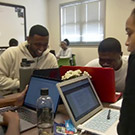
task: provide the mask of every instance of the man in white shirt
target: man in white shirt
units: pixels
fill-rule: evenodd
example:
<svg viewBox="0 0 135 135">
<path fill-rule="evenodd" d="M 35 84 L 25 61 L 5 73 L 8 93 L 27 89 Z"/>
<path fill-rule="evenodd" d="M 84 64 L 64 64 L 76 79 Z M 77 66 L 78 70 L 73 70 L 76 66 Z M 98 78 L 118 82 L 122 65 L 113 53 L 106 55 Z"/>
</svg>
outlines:
<svg viewBox="0 0 135 135">
<path fill-rule="evenodd" d="M 123 92 L 125 87 L 125 80 L 127 72 L 128 58 L 128 56 L 123 56 L 123 52 L 121 50 L 121 45 L 119 41 L 117 39 L 113 38 L 107 38 L 105 39 L 99 44 L 98 51 L 99 58 L 93 60 L 86 64 L 85 66 L 90 67 L 110 67 L 114 69 L 115 73 L 115 83 L 116 91 L 121 92 Z"/>
</svg>

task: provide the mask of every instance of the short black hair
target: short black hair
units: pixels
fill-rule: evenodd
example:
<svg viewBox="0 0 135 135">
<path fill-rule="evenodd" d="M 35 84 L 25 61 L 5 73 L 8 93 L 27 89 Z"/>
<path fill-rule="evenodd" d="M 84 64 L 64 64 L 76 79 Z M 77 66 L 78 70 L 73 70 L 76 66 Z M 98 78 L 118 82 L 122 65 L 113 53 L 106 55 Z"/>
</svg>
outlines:
<svg viewBox="0 0 135 135">
<path fill-rule="evenodd" d="M 134 18 L 134 22 L 135 24 L 135 8 L 134 8 L 131 13 L 131 17 L 132 15 Z"/>
<path fill-rule="evenodd" d="M 35 35 L 45 36 L 49 36 L 49 32 L 48 31 L 44 26 L 40 25 L 35 25 L 31 27 L 29 34 L 30 37 L 33 37 Z"/>
<path fill-rule="evenodd" d="M 135 8 L 134 8 L 131 13 L 131 15 L 135 15 Z"/>
<path fill-rule="evenodd" d="M 67 45 L 67 47 L 70 43 L 68 39 L 64 39 L 63 41 L 65 41 Z"/>
<path fill-rule="evenodd" d="M 98 52 L 116 52 L 121 53 L 121 45 L 119 41 L 117 39 L 110 37 L 111 38 L 107 38 L 100 42 L 98 49 Z"/>
<path fill-rule="evenodd" d="M 11 38 L 9 41 L 9 45 L 10 47 L 13 46 L 17 46 L 18 44 L 18 42 L 15 38 Z"/>
</svg>

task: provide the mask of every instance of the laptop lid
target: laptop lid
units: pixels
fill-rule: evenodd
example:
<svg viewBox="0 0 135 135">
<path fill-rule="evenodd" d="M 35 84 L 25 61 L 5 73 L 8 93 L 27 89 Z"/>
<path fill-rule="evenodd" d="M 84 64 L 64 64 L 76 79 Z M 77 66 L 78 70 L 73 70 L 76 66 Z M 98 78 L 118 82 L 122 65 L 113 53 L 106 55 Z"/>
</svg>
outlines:
<svg viewBox="0 0 135 135">
<path fill-rule="evenodd" d="M 40 96 L 40 92 L 41 88 L 48 88 L 49 90 L 49 95 L 52 99 L 54 106 L 54 113 L 56 113 L 59 102 L 59 97 L 60 99 L 59 93 L 57 89 L 56 85 L 58 82 L 58 81 L 51 79 L 47 79 L 42 77 L 36 76 L 32 76 L 30 80 L 29 86 L 28 89 L 24 102 L 24 106 L 26 106 L 30 108 L 36 109 L 36 102 L 37 100 Z"/>
<path fill-rule="evenodd" d="M 63 101 L 73 123 L 76 127 L 80 124 L 82 123 L 101 110 L 102 110 L 103 107 L 97 95 L 89 77 L 85 76 L 80 76 L 82 77 L 76 77 L 78 78 L 68 80 L 57 84 L 57 87 Z"/>
<path fill-rule="evenodd" d="M 115 102 L 121 97 L 122 93 L 117 93 L 116 95 L 115 84 L 115 79 L 114 70 L 111 68 L 94 67 L 89 67 L 73 66 L 62 66 L 60 69 L 61 76 L 65 74 L 68 70 L 75 70 L 80 69 L 83 73 L 83 71 L 87 71 L 92 77 L 92 83 L 99 97 L 102 102 Z"/>
<path fill-rule="evenodd" d="M 48 69 L 38 69 L 33 71 L 33 75 L 40 76 L 47 78 L 58 80 L 61 80 L 60 71 L 60 69 L 58 68 L 50 68 Z"/>
</svg>

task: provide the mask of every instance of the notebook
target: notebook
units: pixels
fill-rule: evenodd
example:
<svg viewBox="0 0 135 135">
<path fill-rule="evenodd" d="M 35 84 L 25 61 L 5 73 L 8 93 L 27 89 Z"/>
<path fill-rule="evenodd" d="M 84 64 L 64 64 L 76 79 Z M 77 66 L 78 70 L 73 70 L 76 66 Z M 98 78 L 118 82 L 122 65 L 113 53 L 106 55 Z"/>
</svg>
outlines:
<svg viewBox="0 0 135 135">
<path fill-rule="evenodd" d="M 73 66 L 62 66 L 60 69 L 61 76 L 65 74 L 68 70 L 75 70 L 80 69 L 83 73 L 83 71 L 87 71 L 92 77 L 91 80 L 99 97 L 102 102 L 106 102 L 113 103 L 115 102 L 121 97 L 122 93 L 118 92 L 116 92 L 115 87 L 115 79 L 114 70 L 111 68 L 94 67 L 89 67 Z"/>
<path fill-rule="evenodd" d="M 40 95 L 40 89 L 43 88 L 48 88 L 49 90 L 49 96 L 51 97 L 54 104 L 54 115 L 56 114 L 58 105 L 59 103 L 59 93 L 57 89 L 56 85 L 59 81 L 58 80 L 48 79 L 42 77 L 36 76 L 32 76 L 30 80 L 30 81 L 28 89 L 24 102 L 24 106 L 23 106 L 18 109 L 18 113 L 19 113 L 21 119 L 20 124 L 21 128 L 21 132 L 25 131 L 36 126 L 37 122 L 36 107 L 36 103 L 38 97 L 39 99 Z M 13 109 L 12 107 L 11 111 Z"/>
<path fill-rule="evenodd" d="M 113 135 L 117 134 L 116 130 L 116 126 L 118 122 L 119 116 L 119 110 L 112 109 L 109 111 L 111 109 L 104 108 L 103 107 L 101 102 L 97 95 L 95 90 L 92 84 L 90 79 L 86 76 L 82 76 L 74 79 L 71 79 L 57 84 L 57 87 L 65 106 L 74 125 L 77 129 L 81 129 L 95 133 L 103 135 Z"/>
<path fill-rule="evenodd" d="M 123 98 L 122 98 L 116 102 L 109 105 L 110 107 L 120 109 L 122 105 Z"/>
</svg>

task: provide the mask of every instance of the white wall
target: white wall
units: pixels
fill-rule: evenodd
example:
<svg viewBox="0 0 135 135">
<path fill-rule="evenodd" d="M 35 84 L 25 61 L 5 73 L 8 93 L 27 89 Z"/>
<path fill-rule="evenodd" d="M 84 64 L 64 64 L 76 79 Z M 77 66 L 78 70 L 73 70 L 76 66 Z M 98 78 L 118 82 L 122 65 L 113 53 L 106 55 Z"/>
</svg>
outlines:
<svg viewBox="0 0 135 135">
<path fill-rule="evenodd" d="M 0 0 L 0 2 L 15 4 L 25 6 L 26 10 L 26 16 L 27 32 L 27 36 L 29 30 L 31 26 L 38 23 L 43 25 L 47 27 L 49 29 L 50 35 L 50 42 L 49 44 L 51 48 L 56 50 L 56 53 L 59 49 L 60 39 L 60 23 L 59 8 L 59 4 L 74 1 L 72 0 Z M 128 54 L 125 45 L 126 36 L 125 27 L 125 22 L 131 11 L 135 6 L 135 2 L 134 2 L 130 0 L 106 0 L 106 18 L 105 37 L 107 37 L 111 36 L 119 39 L 122 45 L 122 47 L 124 54 Z M 72 47 L 73 53 L 77 54 L 76 55 L 77 64 L 82 66 L 86 64 L 88 61 L 98 57 L 97 50 L 97 46 L 95 47 Z"/>
<path fill-rule="evenodd" d="M 20 5 L 24 6 L 26 9 L 26 21 L 27 35 L 29 34 L 29 30 L 31 27 L 32 26 L 36 24 L 40 24 L 43 25 L 48 28 L 48 5 L 47 7 L 48 3 L 48 0 L 0 0 L 0 2 L 13 4 Z M 6 31 L 6 28 L 5 29 Z"/>
<path fill-rule="evenodd" d="M 133 8 L 135 8 L 135 2 L 134 2 L 130 0 L 106 0 L 106 37 L 112 36 L 118 38 L 116 39 L 120 40 L 124 54 L 130 54 L 127 51 L 127 47 L 125 46 L 125 42 L 127 38 L 126 32 L 125 29 L 125 25 L 126 21 L 130 14 Z"/>
<path fill-rule="evenodd" d="M 121 43 L 124 54 L 128 54 L 128 53 L 125 46 L 126 35 L 125 28 L 125 23 L 128 16 L 130 15 L 131 11 L 135 6 L 135 2 L 134 2 L 130 0 L 106 0 L 106 16 L 105 33 L 105 37 L 114 37 L 118 39 Z M 72 1 L 74 0 L 49 0 L 48 3 L 48 18 L 50 34 L 51 41 L 50 44 L 51 47 L 56 50 L 56 53 L 59 49 L 60 39 L 60 23 L 59 8 L 59 4 Z M 77 54 L 76 55 L 77 64 L 82 66 L 86 64 L 88 61 L 98 57 L 97 51 L 97 47 L 72 47 L 73 53 Z"/>
</svg>

